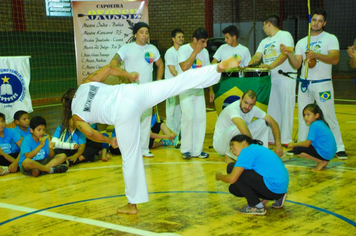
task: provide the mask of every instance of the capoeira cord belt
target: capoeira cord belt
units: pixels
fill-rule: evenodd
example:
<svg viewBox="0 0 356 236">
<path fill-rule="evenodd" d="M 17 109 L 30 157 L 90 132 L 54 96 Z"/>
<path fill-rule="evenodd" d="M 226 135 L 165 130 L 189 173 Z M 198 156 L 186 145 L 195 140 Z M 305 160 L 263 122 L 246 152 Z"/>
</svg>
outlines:
<svg viewBox="0 0 356 236">
<path fill-rule="evenodd" d="M 301 82 L 301 91 L 304 93 L 308 90 L 308 86 L 312 83 L 319 83 L 329 81 L 331 81 L 331 79 L 327 79 L 315 80 L 309 80 L 305 79 L 297 78 L 297 81 L 300 82 Z"/>
</svg>

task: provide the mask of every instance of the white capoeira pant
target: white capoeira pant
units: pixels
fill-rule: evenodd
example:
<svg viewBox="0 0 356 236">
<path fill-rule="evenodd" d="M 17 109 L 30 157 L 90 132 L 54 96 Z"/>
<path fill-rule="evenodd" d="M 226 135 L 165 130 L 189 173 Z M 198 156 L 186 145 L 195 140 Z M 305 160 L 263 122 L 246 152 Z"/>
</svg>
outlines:
<svg viewBox="0 0 356 236">
<path fill-rule="evenodd" d="M 140 120 L 141 132 L 140 140 L 141 144 L 142 154 L 148 154 L 149 152 L 149 144 L 151 128 L 152 112 L 152 108 L 149 108 L 143 113 Z"/>
<path fill-rule="evenodd" d="M 199 156 L 203 149 L 204 142 L 206 130 L 206 109 L 204 91 L 203 89 L 193 89 L 179 95 L 182 112 L 181 127 L 181 153 L 190 152 L 191 156 Z"/>
<path fill-rule="evenodd" d="M 213 146 L 216 151 L 221 155 L 226 155 L 236 160 L 236 156 L 232 154 L 232 153 L 230 149 L 230 142 L 233 137 L 242 133 L 239 130 L 236 125 L 232 125 L 227 128 L 218 136 L 214 134 Z M 259 140 L 263 142 L 263 146 L 268 148 L 268 127 L 265 120 L 263 119 L 258 119 L 253 121 L 247 126 L 251 134 L 253 139 Z"/>
<path fill-rule="evenodd" d="M 138 204 L 148 201 L 148 194 L 144 168 L 140 140 L 140 118 L 144 111 L 169 97 L 175 96 L 193 88 L 205 88 L 217 83 L 220 79 L 221 73 L 217 73 L 217 65 L 212 65 L 198 69 L 190 70 L 179 75 L 172 79 L 152 82 L 138 85 L 134 84 L 108 85 L 97 82 L 93 82 L 84 84 L 79 87 L 72 102 L 72 113 L 77 115 L 82 118 L 85 122 L 92 123 L 101 123 L 115 126 L 117 140 L 122 154 L 123 166 L 123 174 L 125 185 L 125 193 L 130 204 Z"/>
<path fill-rule="evenodd" d="M 180 101 L 179 96 L 173 96 L 175 97 L 171 97 L 166 100 L 166 125 L 172 130 L 177 133 L 180 131 L 181 127 L 181 112 Z"/>
<path fill-rule="evenodd" d="M 295 99 L 296 81 L 290 78 L 284 77 L 279 77 L 271 81 L 271 90 L 267 112 L 278 124 L 280 129 L 281 135 L 281 144 L 287 144 L 292 142 L 293 122 L 293 116 L 295 105 Z M 269 127 L 269 142 L 275 142 L 272 130 Z"/>
</svg>

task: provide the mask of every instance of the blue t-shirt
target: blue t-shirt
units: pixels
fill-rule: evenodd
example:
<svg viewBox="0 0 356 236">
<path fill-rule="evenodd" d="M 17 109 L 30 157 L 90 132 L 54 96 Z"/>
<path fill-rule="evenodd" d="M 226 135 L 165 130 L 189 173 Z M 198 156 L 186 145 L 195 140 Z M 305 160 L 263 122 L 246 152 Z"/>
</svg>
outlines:
<svg viewBox="0 0 356 236">
<path fill-rule="evenodd" d="M 74 133 L 73 133 L 70 141 L 68 142 L 70 143 L 78 144 L 79 145 L 85 143 L 86 143 L 86 138 L 84 134 L 80 131 L 77 129 L 75 129 Z M 58 126 L 54 133 L 53 137 L 55 137 L 59 139 L 61 135 L 61 129 L 62 125 L 61 125 L 59 126 Z M 71 135 L 69 131 L 67 131 L 65 135 L 64 142 L 67 142 L 67 141 Z"/>
<path fill-rule="evenodd" d="M 26 132 L 25 132 L 18 126 L 14 127 L 16 128 L 12 128 L 23 138 L 26 136 L 31 134 L 30 129 L 29 127 L 28 127 Z"/>
<path fill-rule="evenodd" d="M 19 167 L 21 167 L 22 163 L 25 159 L 25 153 L 28 153 L 32 151 L 39 146 L 40 142 L 41 141 L 36 142 L 33 138 L 32 135 L 29 135 L 25 137 L 24 138 L 21 145 L 21 152 L 20 156 Z M 45 144 L 42 148 L 32 159 L 33 160 L 41 160 L 49 156 L 49 143 L 48 138 L 45 142 Z"/>
<path fill-rule="evenodd" d="M 329 160 L 333 159 L 337 150 L 337 147 L 334 135 L 333 134 L 327 125 L 321 120 L 317 120 L 310 124 L 307 140 L 310 140 L 312 145 L 320 156 L 327 160 Z"/>
<path fill-rule="evenodd" d="M 14 153 L 18 153 L 20 150 L 16 143 L 17 142 L 21 139 L 20 135 L 12 129 L 10 128 L 6 128 L 5 126 L 4 131 L 4 137 L 0 137 L 0 146 L 4 153 L 9 154 Z"/>
<path fill-rule="evenodd" d="M 264 182 L 267 188 L 271 191 L 275 193 L 280 194 L 286 193 L 288 188 L 289 182 L 289 175 L 287 170 L 284 164 L 278 156 L 272 151 L 262 146 L 256 144 L 252 144 L 247 147 L 242 149 L 238 157 L 234 167 L 242 167 L 248 170 L 253 170 L 263 177 Z"/>
</svg>

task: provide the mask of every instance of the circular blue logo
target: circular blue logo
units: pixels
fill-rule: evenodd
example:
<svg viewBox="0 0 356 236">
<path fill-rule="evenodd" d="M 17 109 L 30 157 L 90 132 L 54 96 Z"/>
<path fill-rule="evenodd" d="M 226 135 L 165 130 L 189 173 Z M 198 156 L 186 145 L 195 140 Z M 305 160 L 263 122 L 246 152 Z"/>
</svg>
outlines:
<svg viewBox="0 0 356 236">
<path fill-rule="evenodd" d="M 16 74 L 10 73 L 1 73 L 0 76 L 0 103 L 7 104 L 15 102 L 23 97 L 24 88 L 24 84 L 22 79 L 21 76 L 15 75 L 19 73 L 17 71 Z"/>
<path fill-rule="evenodd" d="M 241 99 L 239 98 L 241 97 L 234 95 L 227 97 L 224 101 L 222 105 L 222 110 L 229 105 L 234 102 Z"/>
</svg>

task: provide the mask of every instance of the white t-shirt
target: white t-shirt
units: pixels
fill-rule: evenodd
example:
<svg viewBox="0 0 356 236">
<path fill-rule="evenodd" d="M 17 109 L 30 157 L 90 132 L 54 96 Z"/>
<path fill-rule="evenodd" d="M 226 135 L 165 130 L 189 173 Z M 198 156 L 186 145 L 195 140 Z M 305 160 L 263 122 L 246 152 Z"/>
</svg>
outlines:
<svg viewBox="0 0 356 236">
<path fill-rule="evenodd" d="M 240 100 L 239 100 L 232 103 L 223 109 L 218 118 L 215 126 L 215 130 L 213 139 L 215 140 L 220 137 L 219 136 L 223 134 L 224 130 L 233 125 L 235 125 L 232 120 L 233 118 L 237 117 L 243 119 L 246 123 L 247 126 L 251 123 L 253 118 L 263 119 L 266 115 L 266 112 L 265 112 L 258 107 L 256 106 L 253 107 L 250 112 L 246 113 L 242 113 L 240 106 Z"/>
<path fill-rule="evenodd" d="M 216 60 L 221 61 L 233 56 L 238 55 L 240 56 L 242 61 L 241 62 L 240 66 L 243 67 L 248 66 L 248 62 L 251 60 L 251 56 L 250 52 L 248 48 L 240 44 L 238 46 L 234 47 L 231 46 L 227 44 L 224 44 L 220 46 L 213 56 Z"/>
<path fill-rule="evenodd" d="M 144 46 L 137 45 L 136 42 L 123 45 L 118 51 L 117 53 L 124 62 L 125 70 L 129 72 L 138 72 L 140 75 L 139 79 L 139 83 L 144 83 L 151 82 L 152 80 L 153 67 L 153 63 L 160 59 L 160 55 L 158 49 L 154 45 L 148 44 Z"/>
<path fill-rule="evenodd" d="M 329 50 L 339 50 L 339 44 L 338 40 L 335 35 L 326 32 L 322 32 L 322 33 L 316 36 L 310 36 L 310 50 L 314 51 L 314 52 L 323 54 L 327 55 Z M 308 73 L 308 79 L 313 80 L 328 79 L 332 77 L 332 64 L 328 64 L 317 60 L 315 68 L 309 68 Z M 299 40 L 296 46 L 295 55 L 303 55 L 303 63 L 306 57 L 305 52 L 307 49 L 307 37 Z M 301 78 L 305 79 L 305 66 L 302 62 Z"/>
<path fill-rule="evenodd" d="M 276 60 L 281 53 L 280 49 L 280 45 L 283 44 L 287 46 L 288 47 L 294 47 L 294 41 L 292 36 L 289 32 L 280 30 L 272 37 L 268 37 L 262 40 L 259 45 L 257 51 L 263 54 L 263 63 L 269 65 Z M 280 78 L 286 78 L 285 76 L 278 74 L 278 70 L 282 70 L 284 72 L 296 72 L 296 70 L 290 64 L 288 59 L 286 59 L 282 64 L 275 68 L 271 70 L 271 76 L 272 80 L 274 80 Z"/>
<path fill-rule="evenodd" d="M 209 56 L 208 50 L 204 48 L 201 52 L 199 52 L 190 69 L 200 68 L 207 65 L 210 65 Z M 185 44 L 180 47 L 178 51 L 178 63 L 180 63 L 186 61 L 190 56 L 193 52 L 193 48 L 189 45 L 191 44 Z M 182 73 L 181 67 L 179 65 L 179 73 Z"/>
<path fill-rule="evenodd" d="M 179 68 L 178 59 L 178 52 L 173 46 L 167 50 L 165 54 L 165 79 L 169 79 L 174 77 L 171 73 L 168 67 L 170 64 L 170 66 L 174 66 L 178 73 L 178 66 Z"/>
</svg>

